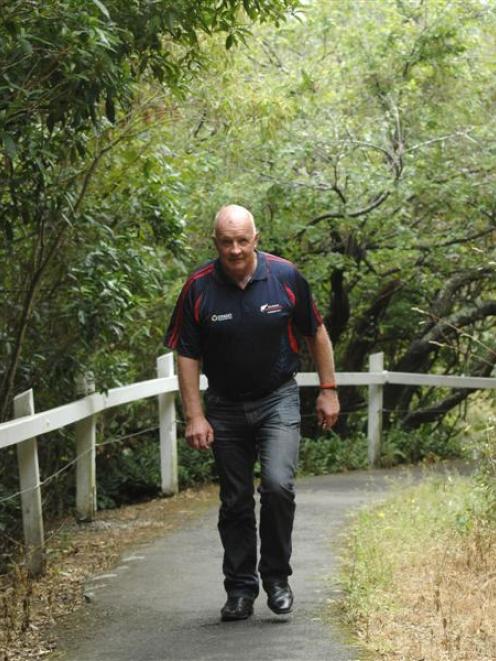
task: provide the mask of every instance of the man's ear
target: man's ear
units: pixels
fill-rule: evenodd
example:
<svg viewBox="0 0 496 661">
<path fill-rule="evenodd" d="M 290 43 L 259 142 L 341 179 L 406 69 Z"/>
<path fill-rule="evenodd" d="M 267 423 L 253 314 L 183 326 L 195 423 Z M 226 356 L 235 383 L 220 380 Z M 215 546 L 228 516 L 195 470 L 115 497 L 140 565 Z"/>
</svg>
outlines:
<svg viewBox="0 0 496 661">
<path fill-rule="evenodd" d="M 257 246 L 259 242 L 260 238 L 260 232 L 257 232 L 255 236 L 255 246 Z"/>
</svg>

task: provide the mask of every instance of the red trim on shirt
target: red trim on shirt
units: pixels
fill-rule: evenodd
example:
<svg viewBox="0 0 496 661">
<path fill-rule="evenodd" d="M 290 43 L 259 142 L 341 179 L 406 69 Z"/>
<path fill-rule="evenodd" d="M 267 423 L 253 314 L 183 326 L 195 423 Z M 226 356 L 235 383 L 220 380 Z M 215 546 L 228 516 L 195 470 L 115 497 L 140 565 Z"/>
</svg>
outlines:
<svg viewBox="0 0 496 661">
<path fill-rule="evenodd" d="M 195 281 L 210 274 L 216 266 L 212 263 L 203 268 L 189 277 L 184 286 L 178 301 L 177 307 L 178 311 L 176 322 L 171 334 L 171 338 L 169 342 L 169 347 L 173 349 L 177 347 L 180 331 L 184 315 L 184 302 L 189 290 Z"/>
<path fill-rule="evenodd" d="M 200 307 L 202 299 L 202 295 L 201 293 L 195 301 L 194 306 L 194 318 L 197 324 L 198 323 L 200 322 Z"/>
<path fill-rule="evenodd" d="M 284 286 L 286 293 L 287 293 L 292 304 L 293 305 L 297 304 L 296 303 L 296 296 L 295 294 L 289 286 L 289 285 L 285 283 Z"/>
<path fill-rule="evenodd" d="M 265 256 L 268 261 L 276 261 L 287 264 L 295 268 L 294 264 L 288 260 L 278 256 L 268 253 L 264 253 Z"/>
<path fill-rule="evenodd" d="M 298 353 L 299 349 L 298 341 L 297 340 L 294 333 L 293 328 L 291 321 L 289 321 L 288 324 L 288 336 L 289 344 L 291 349 L 294 353 Z"/>
</svg>

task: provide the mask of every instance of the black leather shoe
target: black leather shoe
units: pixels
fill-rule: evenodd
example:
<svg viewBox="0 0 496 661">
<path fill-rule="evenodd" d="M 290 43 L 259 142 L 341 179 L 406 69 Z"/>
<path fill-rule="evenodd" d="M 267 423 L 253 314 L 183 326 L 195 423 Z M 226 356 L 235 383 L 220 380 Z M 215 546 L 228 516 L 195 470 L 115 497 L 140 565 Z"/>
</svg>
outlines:
<svg viewBox="0 0 496 661">
<path fill-rule="evenodd" d="M 263 585 L 268 597 L 267 603 L 269 608 L 276 614 L 286 614 L 291 612 L 293 604 L 293 593 L 287 581 L 283 580 Z"/>
<path fill-rule="evenodd" d="M 254 599 L 247 596 L 229 596 L 225 604 L 221 610 L 221 617 L 222 621 L 228 621 L 243 620 L 249 618 L 253 613 L 253 605 Z"/>
</svg>

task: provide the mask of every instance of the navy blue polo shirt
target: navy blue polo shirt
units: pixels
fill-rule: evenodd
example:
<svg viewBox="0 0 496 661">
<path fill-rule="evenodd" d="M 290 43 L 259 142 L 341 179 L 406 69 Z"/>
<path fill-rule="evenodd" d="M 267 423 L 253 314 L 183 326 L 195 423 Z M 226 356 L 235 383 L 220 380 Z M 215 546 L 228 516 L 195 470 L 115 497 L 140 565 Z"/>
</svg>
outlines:
<svg viewBox="0 0 496 661">
<path fill-rule="evenodd" d="M 202 361 L 202 368 L 213 391 L 233 400 L 255 399 L 271 392 L 292 377 L 299 368 L 298 349 L 295 328 L 304 336 L 314 336 L 322 320 L 311 295 L 308 283 L 291 262 L 265 252 L 257 251 L 257 268 L 246 288 L 242 289 L 224 273 L 219 259 L 212 260 L 195 271 L 187 280 L 178 299 L 165 339 L 166 346 L 177 351 L 181 355 Z"/>
</svg>

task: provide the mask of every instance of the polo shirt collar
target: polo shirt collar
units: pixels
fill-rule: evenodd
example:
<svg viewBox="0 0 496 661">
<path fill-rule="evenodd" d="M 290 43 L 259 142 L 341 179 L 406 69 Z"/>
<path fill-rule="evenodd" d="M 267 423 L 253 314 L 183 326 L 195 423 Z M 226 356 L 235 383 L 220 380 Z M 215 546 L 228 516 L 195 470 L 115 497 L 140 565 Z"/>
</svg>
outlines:
<svg viewBox="0 0 496 661">
<path fill-rule="evenodd" d="M 267 279 L 267 263 L 265 253 L 257 250 L 256 252 L 257 256 L 257 266 L 254 274 L 252 277 L 252 281 L 259 280 L 263 280 Z"/>
<path fill-rule="evenodd" d="M 258 250 L 256 251 L 257 257 L 257 266 L 254 274 L 251 279 L 252 282 L 255 281 L 267 279 L 267 263 L 265 253 Z M 225 284 L 235 284 L 223 270 L 219 258 L 216 258 L 214 263 L 215 265 L 215 275 L 217 279 Z"/>
</svg>

